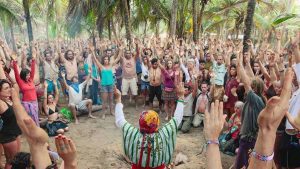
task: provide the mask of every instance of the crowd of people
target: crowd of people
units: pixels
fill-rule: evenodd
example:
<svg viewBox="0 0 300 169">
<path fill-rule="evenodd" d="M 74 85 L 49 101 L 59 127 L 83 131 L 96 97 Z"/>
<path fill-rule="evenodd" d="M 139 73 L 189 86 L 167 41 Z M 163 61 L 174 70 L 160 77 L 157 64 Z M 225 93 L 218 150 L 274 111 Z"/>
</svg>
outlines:
<svg viewBox="0 0 300 169">
<path fill-rule="evenodd" d="M 179 38 L 146 37 L 142 39 L 134 38 L 130 41 L 101 39 L 91 40 L 75 39 L 71 41 L 65 41 L 59 38 L 52 41 L 35 41 L 29 45 L 19 44 L 18 51 L 13 51 L 0 39 L 0 56 L 1 60 L 0 75 L 0 141 L 1 147 L 0 155 L 4 152 L 6 162 L 4 169 L 25 167 L 33 165 L 37 168 L 57 168 L 55 161 L 59 155 L 64 161 L 61 167 L 67 169 L 77 168 L 76 148 L 72 140 L 62 134 L 69 131 L 68 121 L 60 111 L 65 100 L 76 124 L 80 125 L 79 116 L 86 114 L 91 118 L 98 118 L 93 115 L 94 106 L 102 104 L 102 120 L 108 115 L 115 116 L 117 127 L 122 128 L 125 154 L 130 160 L 133 168 L 139 169 L 146 168 L 162 169 L 170 166 L 176 144 L 176 133 L 190 133 L 192 128 L 203 127 L 206 141 L 207 165 L 210 169 L 222 168 L 219 151 L 235 157 L 234 168 L 300 168 L 300 88 L 300 59 L 299 46 L 300 32 L 296 34 L 289 42 L 282 42 L 280 32 L 268 35 L 274 37 L 271 42 L 267 35 L 261 42 L 246 40 L 249 51 L 243 51 L 242 40 L 223 40 L 216 38 L 205 38 L 195 41 Z M 129 107 L 133 98 L 136 110 L 139 103 L 143 103 L 143 109 L 150 109 L 141 112 L 139 119 L 139 128 L 136 128 L 127 122 L 124 117 L 122 99 L 131 100 L 124 105 Z M 30 154 L 21 152 L 20 135 L 23 133 L 30 147 Z M 57 153 L 51 150 L 48 145 L 49 136 L 55 136 Z M 159 129 L 160 116 L 167 122 Z"/>
</svg>

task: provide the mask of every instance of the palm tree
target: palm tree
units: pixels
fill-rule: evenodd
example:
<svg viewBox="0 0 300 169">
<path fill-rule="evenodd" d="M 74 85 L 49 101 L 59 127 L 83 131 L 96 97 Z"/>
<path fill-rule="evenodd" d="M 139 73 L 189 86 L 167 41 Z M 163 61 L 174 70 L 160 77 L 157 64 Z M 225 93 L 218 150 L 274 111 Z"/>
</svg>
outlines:
<svg viewBox="0 0 300 169">
<path fill-rule="evenodd" d="M 173 0 L 172 7 L 171 17 L 170 28 L 170 37 L 174 38 L 173 37 L 175 36 L 176 30 L 176 24 L 177 12 L 178 4 L 178 0 Z"/>
<path fill-rule="evenodd" d="M 3 33 L 8 44 L 11 44 L 9 43 L 10 41 L 12 46 L 14 50 L 15 52 L 16 50 L 16 46 L 14 34 L 14 27 L 15 23 L 19 26 L 20 26 L 23 18 L 22 17 L 22 6 L 19 2 L 15 1 L 0 0 L 0 4 L 1 22 L 2 22 L 1 26 L 3 26 Z M 4 32 L 8 32 L 9 30 L 9 35 Z"/>
<path fill-rule="evenodd" d="M 126 37 L 129 44 L 131 44 L 131 33 L 130 28 L 131 30 L 130 15 L 129 11 L 130 9 L 130 3 L 129 5 L 130 0 L 122 0 L 122 5 L 125 10 L 124 11 L 124 21 L 126 32 Z"/>
<path fill-rule="evenodd" d="M 249 0 L 248 2 L 247 9 L 247 13 L 245 21 L 245 26 L 243 42 L 243 52 L 247 52 L 248 50 L 248 46 L 246 42 L 247 40 L 251 38 L 251 33 L 253 22 L 253 18 L 255 10 L 256 2 L 256 0 Z"/>
<path fill-rule="evenodd" d="M 197 21 L 198 5 L 197 0 L 193 0 L 192 2 L 193 16 L 193 40 L 194 42 L 197 41 L 198 37 L 198 26 Z"/>
<path fill-rule="evenodd" d="M 31 21 L 31 17 L 29 7 L 29 0 L 23 0 L 23 5 L 26 21 L 27 25 L 27 29 L 28 33 L 29 42 L 32 42 L 33 40 L 33 34 Z"/>
</svg>

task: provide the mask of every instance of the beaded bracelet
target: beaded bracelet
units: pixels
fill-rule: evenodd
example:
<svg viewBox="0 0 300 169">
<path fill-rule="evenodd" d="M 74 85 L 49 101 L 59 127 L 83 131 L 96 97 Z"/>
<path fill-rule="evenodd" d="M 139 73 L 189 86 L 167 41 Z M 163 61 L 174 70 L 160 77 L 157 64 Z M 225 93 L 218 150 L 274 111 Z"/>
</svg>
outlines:
<svg viewBox="0 0 300 169">
<path fill-rule="evenodd" d="M 258 154 L 254 149 L 251 154 L 253 155 L 251 156 L 261 161 L 269 161 L 273 160 L 274 155 L 274 151 L 270 156 Z"/>
</svg>

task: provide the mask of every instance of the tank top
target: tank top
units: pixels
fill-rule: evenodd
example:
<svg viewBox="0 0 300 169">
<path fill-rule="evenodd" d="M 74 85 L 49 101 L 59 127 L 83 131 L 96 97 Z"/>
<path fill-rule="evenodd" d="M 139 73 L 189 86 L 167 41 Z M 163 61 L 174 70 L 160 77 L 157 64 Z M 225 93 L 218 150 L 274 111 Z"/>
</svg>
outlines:
<svg viewBox="0 0 300 169">
<path fill-rule="evenodd" d="M 21 135 L 21 131 L 17 123 L 17 122 L 14 111 L 12 106 L 5 102 L 6 103 L 8 107 L 0 116 L 3 122 L 3 126 L 0 132 L 0 140 L 1 140 L 7 137 L 16 136 Z"/>
<path fill-rule="evenodd" d="M 106 69 L 107 68 L 103 68 L 101 71 L 101 85 L 105 86 L 109 85 L 113 85 L 114 80 L 113 79 L 113 75 L 112 68 Z"/>
</svg>

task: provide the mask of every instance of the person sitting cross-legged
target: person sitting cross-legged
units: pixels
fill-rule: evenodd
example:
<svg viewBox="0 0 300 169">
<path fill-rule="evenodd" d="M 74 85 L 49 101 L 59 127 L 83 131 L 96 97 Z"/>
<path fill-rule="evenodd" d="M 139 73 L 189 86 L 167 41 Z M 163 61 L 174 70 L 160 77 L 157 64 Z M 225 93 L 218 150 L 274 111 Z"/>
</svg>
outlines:
<svg viewBox="0 0 300 169">
<path fill-rule="evenodd" d="M 88 112 L 88 116 L 91 118 L 97 118 L 92 115 L 92 100 L 90 99 L 83 100 L 83 89 L 85 85 L 86 85 L 90 78 L 90 72 L 89 75 L 85 81 L 79 84 L 78 82 L 78 78 L 79 77 L 75 76 L 71 78 L 72 82 L 71 85 L 68 85 L 65 80 L 65 75 L 66 74 L 62 73 L 63 80 L 66 86 L 69 94 L 69 105 L 68 105 L 71 110 L 72 113 L 75 120 L 75 124 L 78 124 L 79 122 L 77 116 L 82 114 Z"/>
</svg>

